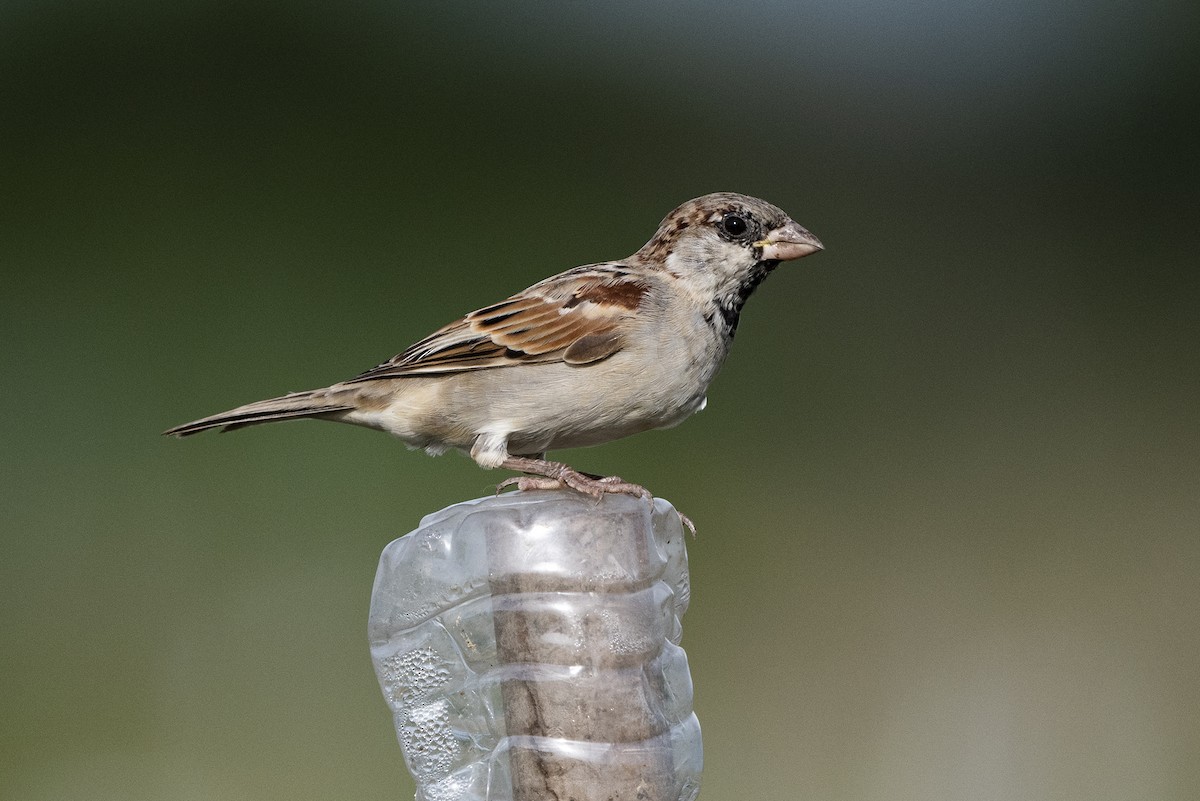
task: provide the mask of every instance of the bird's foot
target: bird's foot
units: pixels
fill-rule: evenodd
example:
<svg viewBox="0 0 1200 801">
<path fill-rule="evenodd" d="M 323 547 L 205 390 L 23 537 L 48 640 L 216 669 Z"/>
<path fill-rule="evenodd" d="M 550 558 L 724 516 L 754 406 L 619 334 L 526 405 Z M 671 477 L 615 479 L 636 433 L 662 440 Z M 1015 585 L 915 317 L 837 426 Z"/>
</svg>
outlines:
<svg viewBox="0 0 1200 801">
<path fill-rule="evenodd" d="M 626 481 L 617 476 L 595 477 L 563 466 L 564 469 L 554 471 L 554 475 L 525 475 L 506 479 L 497 486 L 497 493 L 508 487 L 515 486 L 520 490 L 548 490 L 569 488 L 597 499 L 607 494 L 625 494 L 648 500 L 652 499 L 651 493 L 643 487 Z"/>
<path fill-rule="evenodd" d="M 511 456 L 506 458 L 500 467 L 523 472 L 528 475 L 507 479 L 498 486 L 497 491 L 514 485 L 523 490 L 569 488 L 598 499 L 607 494 L 626 494 L 645 499 L 652 499 L 651 493 L 643 487 L 626 481 L 617 476 L 599 477 L 577 471 L 565 464 L 538 458 Z"/>
<path fill-rule="evenodd" d="M 540 490 L 551 490 L 569 488 L 598 500 L 607 494 L 625 494 L 653 502 L 653 495 L 642 486 L 628 482 L 618 476 L 602 477 L 577 471 L 565 464 L 546 460 L 524 457 L 508 457 L 501 466 L 507 469 L 523 471 L 526 475 L 506 479 L 497 486 L 496 494 L 513 485 L 520 491 Z M 695 537 L 696 527 L 690 518 L 676 510 L 681 522 Z"/>
</svg>

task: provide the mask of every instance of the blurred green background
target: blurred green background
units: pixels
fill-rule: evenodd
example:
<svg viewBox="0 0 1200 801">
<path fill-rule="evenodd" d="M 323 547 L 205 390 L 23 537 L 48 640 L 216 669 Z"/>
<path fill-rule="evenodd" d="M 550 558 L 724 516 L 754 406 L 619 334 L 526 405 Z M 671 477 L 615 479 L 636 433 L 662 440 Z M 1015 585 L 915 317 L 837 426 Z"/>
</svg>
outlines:
<svg viewBox="0 0 1200 801">
<path fill-rule="evenodd" d="M 22 801 L 194 799 L 405 799 L 413 794 L 369 660 L 364 626 L 378 552 L 432 510 L 486 493 L 501 478 L 456 455 L 431 460 L 374 431 L 305 422 L 179 442 L 157 436 L 161 429 L 244 402 L 353 376 L 453 318 L 564 268 L 633 252 L 675 204 L 708 191 L 737 190 L 774 201 L 825 241 L 827 252 L 783 268 L 754 297 L 707 411 L 679 427 L 564 456 L 583 468 L 639 480 L 692 515 L 701 533 L 690 545 L 694 599 L 684 627 L 706 747 L 704 798 L 939 799 L 1194 799 L 1200 796 L 1200 137 L 1200 30 L 1194 2 L 698 3 L 93 2 L 9 1 L 0 6 L 0 357 L 3 373 L 0 587 L 0 797 Z"/>
</svg>

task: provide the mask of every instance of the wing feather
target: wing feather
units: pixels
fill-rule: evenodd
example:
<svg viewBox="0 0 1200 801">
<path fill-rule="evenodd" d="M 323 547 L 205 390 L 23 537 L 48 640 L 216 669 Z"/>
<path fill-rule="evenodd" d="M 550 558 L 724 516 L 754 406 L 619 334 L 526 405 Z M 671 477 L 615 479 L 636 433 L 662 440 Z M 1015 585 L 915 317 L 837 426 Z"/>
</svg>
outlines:
<svg viewBox="0 0 1200 801">
<path fill-rule="evenodd" d="M 546 280 L 496 304 L 479 309 L 429 335 L 391 359 L 355 377 L 352 382 L 556 362 L 576 364 L 594 363 L 621 350 L 621 335 L 651 287 L 644 277 L 631 273 L 623 264 L 611 263 L 581 267 Z"/>
</svg>

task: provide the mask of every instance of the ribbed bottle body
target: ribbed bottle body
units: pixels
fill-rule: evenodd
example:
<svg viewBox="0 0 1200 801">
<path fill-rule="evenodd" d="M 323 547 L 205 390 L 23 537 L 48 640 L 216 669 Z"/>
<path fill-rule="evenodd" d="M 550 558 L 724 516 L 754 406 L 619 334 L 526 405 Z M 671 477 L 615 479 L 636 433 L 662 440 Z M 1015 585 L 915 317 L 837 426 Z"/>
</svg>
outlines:
<svg viewBox="0 0 1200 801">
<path fill-rule="evenodd" d="M 514 493 L 460 504 L 426 517 L 418 529 L 388 545 L 381 558 L 372 599 L 369 627 L 373 660 L 409 768 L 418 783 L 417 801 L 522 801 L 568 796 L 583 801 L 634 798 L 689 801 L 698 793 L 702 756 L 699 726 L 692 709 L 692 687 L 685 653 L 679 646 L 689 590 L 684 536 L 675 510 L 662 499 L 651 503 L 626 496 L 607 496 L 598 503 L 574 492 Z"/>
</svg>

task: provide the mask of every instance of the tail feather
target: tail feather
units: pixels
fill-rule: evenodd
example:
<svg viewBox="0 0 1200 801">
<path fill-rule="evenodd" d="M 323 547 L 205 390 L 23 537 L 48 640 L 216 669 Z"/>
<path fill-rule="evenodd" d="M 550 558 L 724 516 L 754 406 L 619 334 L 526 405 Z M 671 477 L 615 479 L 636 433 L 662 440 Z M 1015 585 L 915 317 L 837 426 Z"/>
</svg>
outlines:
<svg viewBox="0 0 1200 801">
<path fill-rule="evenodd" d="M 355 408 L 353 404 L 337 401 L 318 392 L 299 392 L 280 397 L 247 404 L 228 411 L 183 424 L 164 431 L 164 435 L 183 437 L 219 427 L 222 431 L 230 431 L 252 425 L 280 420 L 318 417 Z"/>
</svg>

